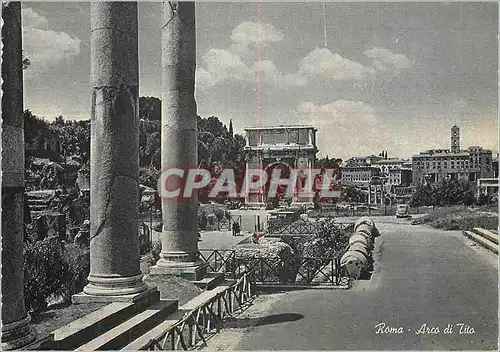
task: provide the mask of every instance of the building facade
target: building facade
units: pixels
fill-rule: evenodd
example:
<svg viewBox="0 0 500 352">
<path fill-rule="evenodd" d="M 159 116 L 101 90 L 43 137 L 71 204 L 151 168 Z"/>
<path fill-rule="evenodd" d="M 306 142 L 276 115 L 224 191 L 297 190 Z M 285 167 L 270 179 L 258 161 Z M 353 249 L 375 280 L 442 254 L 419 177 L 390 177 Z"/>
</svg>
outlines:
<svg viewBox="0 0 500 352">
<path fill-rule="evenodd" d="M 497 155 L 493 157 L 492 162 L 492 177 L 494 178 L 498 178 L 499 176 L 499 156 L 497 152 Z"/>
<path fill-rule="evenodd" d="M 265 170 L 270 177 L 275 168 L 281 169 L 281 177 L 286 178 L 292 170 L 298 170 L 298 175 L 297 182 L 293 191 L 293 202 L 312 203 L 313 194 L 303 197 L 298 196 L 299 192 L 306 187 L 306 182 L 313 182 L 313 178 L 312 171 L 314 167 L 315 156 L 318 150 L 316 146 L 316 130 L 313 126 L 307 125 L 291 125 L 289 126 L 278 126 L 245 128 L 247 144 L 244 149 L 246 157 L 246 169 L 254 169 Z M 269 181 L 264 188 L 256 189 L 250 189 L 245 199 L 246 204 L 252 206 L 262 206 L 266 200 L 266 195 L 269 188 Z"/>
<path fill-rule="evenodd" d="M 461 150 L 459 142 L 459 127 L 453 126 L 451 130 L 451 149 L 434 149 L 425 151 L 413 156 L 412 160 L 413 168 L 413 174 L 412 176 L 414 185 L 427 182 L 433 183 L 440 182 L 444 180 L 458 180 L 460 179 L 475 182 L 480 178 L 485 178 L 492 177 L 493 173 L 492 152 L 479 146 L 472 146 L 465 150 Z"/>
<path fill-rule="evenodd" d="M 372 177 L 381 175 L 380 168 L 365 163 L 351 162 L 343 165 L 341 169 L 342 171 L 342 184 L 347 186 L 368 187 L 369 184 Z"/>
<path fill-rule="evenodd" d="M 389 171 L 385 174 L 386 176 L 386 184 L 397 186 L 407 186 L 411 185 L 412 181 L 412 171 L 410 168 L 396 167 L 397 168 L 392 168 L 388 170 Z"/>
</svg>

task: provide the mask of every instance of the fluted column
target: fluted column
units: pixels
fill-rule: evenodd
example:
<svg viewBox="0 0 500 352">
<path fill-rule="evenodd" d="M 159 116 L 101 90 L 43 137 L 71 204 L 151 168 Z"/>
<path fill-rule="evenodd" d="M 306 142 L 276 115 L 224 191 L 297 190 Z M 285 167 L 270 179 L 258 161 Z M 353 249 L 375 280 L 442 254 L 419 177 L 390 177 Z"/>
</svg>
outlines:
<svg viewBox="0 0 500 352">
<path fill-rule="evenodd" d="M 161 158 L 162 170 L 167 170 L 173 168 L 180 168 L 186 170 L 197 167 L 197 108 L 194 95 L 195 87 L 196 47 L 195 2 L 163 2 L 163 9 L 164 22 L 161 29 L 162 49 L 162 128 Z M 162 250 L 156 266 L 151 269 L 151 273 L 164 273 L 184 276 L 188 272 L 194 273 L 201 263 L 198 258 L 197 213 L 197 194 L 195 190 L 188 198 L 162 200 L 162 209 L 163 228 L 162 235 Z M 181 197 L 183 192 L 183 182 L 179 177 L 169 180 L 170 185 L 181 189 Z"/>
<path fill-rule="evenodd" d="M 91 2 L 91 79 L 92 89 L 91 102 L 92 106 L 91 121 L 91 210 L 90 268 L 89 283 L 84 289 L 85 294 L 97 296 L 117 296 L 134 294 L 145 291 L 147 287 L 143 282 L 139 264 L 138 215 L 138 179 L 139 161 L 138 122 L 138 23 L 136 2 L 103 2 Z"/>
<path fill-rule="evenodd" d="M 36 334 L 29 326 L 30 318 L 25 309 L 23 289 L 24 282 L 23 273 L 23 231 L 24 155 L 23 91 L 22 52 L 21 2 L 2 3 L 2 16 L 3 20 L 2 33 L 2 89 L 3 93 L 2 100 L 2 246 L 2 329 L 1 346 L 2 350 L 21 349 L 36 339 Z"/>
</svg>

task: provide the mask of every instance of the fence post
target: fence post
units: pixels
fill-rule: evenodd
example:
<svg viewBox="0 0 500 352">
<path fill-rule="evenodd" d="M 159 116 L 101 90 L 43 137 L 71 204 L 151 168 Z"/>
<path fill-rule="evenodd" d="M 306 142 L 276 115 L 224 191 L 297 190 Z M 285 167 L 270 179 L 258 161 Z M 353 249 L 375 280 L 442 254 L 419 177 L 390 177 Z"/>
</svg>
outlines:
<svg viewBox="0 0 500 352">
<path fill-rule="evenodd" d="M 332 284 L 336 285 L 338 281 L 336 278 L 336 263 L 337 257 L 334 257 L 334 260 L 331 261 L 332 269 L 331 267 L 332 279 Z"/>
</svg>

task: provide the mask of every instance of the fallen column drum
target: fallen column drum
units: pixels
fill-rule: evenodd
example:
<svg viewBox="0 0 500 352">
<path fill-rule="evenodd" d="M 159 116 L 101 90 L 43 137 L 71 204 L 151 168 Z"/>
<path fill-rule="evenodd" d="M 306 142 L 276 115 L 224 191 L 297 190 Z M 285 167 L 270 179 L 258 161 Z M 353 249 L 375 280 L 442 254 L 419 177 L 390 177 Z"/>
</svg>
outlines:
<svg viewBox="0 0 500 352">
<path fill-rule="evenodd" d="M 356 243 L 351 245 L 350 245 L 347 250 L 347 252 L 352 251 L 356 251 L 361 253 L 367 257 L 368 259 L 371 255 L 369 249 L 364 245 L 361 243 Z"/>
<path fill-rule="evenodd" d="M 365 247 L 371 250 L 372 250 L 374 246 L 373 243 L 372 239 L 368 237 L 363 234 L 353 234 L 349 239 L 349 246 L 350 246 L 357 243 L 363 244 Z"/>
<path fill-rule="evenodd" d="M 375 227 L 375 223 L 373 219 L 369 217 L 360 217 L 355 223 L 354 227 L 354 231 L 356 231 L 357 227 L 362 224 L 365 224 L 371 227 Z"/>
<path fill-rule="evenodd" d="M 368 266 L 365 268 L 369 271 L 373 269 L 373 264 L 374 262 L 371 251 L 366 248 L 365 246 L 360 243 L 356 243 L 348 247 L 348 252 L 354 251 L 358 252 L 362 254 L 366 257 L 368 262 Z"/>
<path fill-rule="evenodd" d="M 362 233 L 367 234 L 373 241 L 379 235 L 377 230 L 376 227 L 373 227 L 366 224 L 359 224 L 355 231 L 356 234 Z"/>
<path fill-rule="evenodd" d="M 340 262 L 340 266 L 345 269 L 348 276 L 352 278 L 357 279 L 365 273 L 369 265 L 366 256 L 361 253 L 357 251 L 347 251 L 342 257 Z"/>
</svg>

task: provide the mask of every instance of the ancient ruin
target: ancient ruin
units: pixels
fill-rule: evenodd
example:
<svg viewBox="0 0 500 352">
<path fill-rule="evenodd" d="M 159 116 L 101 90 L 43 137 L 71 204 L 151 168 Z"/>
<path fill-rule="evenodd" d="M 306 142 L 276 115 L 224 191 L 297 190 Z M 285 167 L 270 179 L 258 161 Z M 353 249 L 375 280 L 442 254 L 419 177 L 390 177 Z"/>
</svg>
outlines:
<svg viewBox="0 0 500 352">
<path fill-rule="evenodd" d="M 275 168 L 281 169 L 281 178 L 287 178 L 292 170 L 298 170 L 297 181 L 293 186 L 293 202 L 300 204 L 312 205 L 314 193 L 306 191 L 299 195 L 304 190 L 312 190 L 314 162 L 317 151 L 316 142 L 316 130 L 313 126 L 301 125 L 299 126 L 285 126 L 263 127 L 246 128 L 247 138 L 247 145 L 245 149 L 247 162 L 246 169 L 265 170 L 270 176 Z M 245 204 L 259 208 L 265 205 L 267 191 L 270 186 L 268 181 L 263 188 L 248 190 L 245 200 Z"/>
<path fill-rule="evenodd" d="M 75 302 L 103 296 L 118 296 L 136 294 L 147 290 L 147 286 L 143 283 L 139 263 L 139 246 L 137 229 L 139 192 L 138 175 L 138 68 L 137 3 L 98 2 L 91 5 L 91 82 L 92 86 L 91 175 L 90 254 L 90 268 L 89 283 L 84 289 L 84 294 L 74 296 Z"/>
<path fill-rule="evenodd" d="M 186 170 L 197 166 L 197 110 L 194 96 L 195 82 L 196 54 L 195 2 L 163 2 L 164 24 L 161 31 L 162 45 L 162 142 L 161 149 L 162 169 L 179 168 Z M 163 200 L 162 205 L 163 224 L 162 239 L 162 250 L 159 261 L 150 271 L 154 274 L 175 274 L 189 278 L 196 279 L 203 275 L 204 267 L 198 257 L 197 204 L 197 195 L 195 191 L 191 198 L 173 201 Z M 169 178 L 169 186 L 180 187 L 181 178 Z"/>
<path fill-rule="evenodd" d="M 29 326 L 30 318 L 25 309 L 23 289 L 23 221 L 24 203 L 23 199 L 24 187 L 24 143 L 23 104 L 22 41 L 21 14 L 21 2 L 12 2 L 7 4 L 2 3 L 2 16 L 3 20 L 2 33 L 3 46 L 2 51 L 2 159 L 2 342 L 1 347 L 6 350 L 19 348 L 27 345 L 34 341 L 37 335 Z"/>
</svg>

